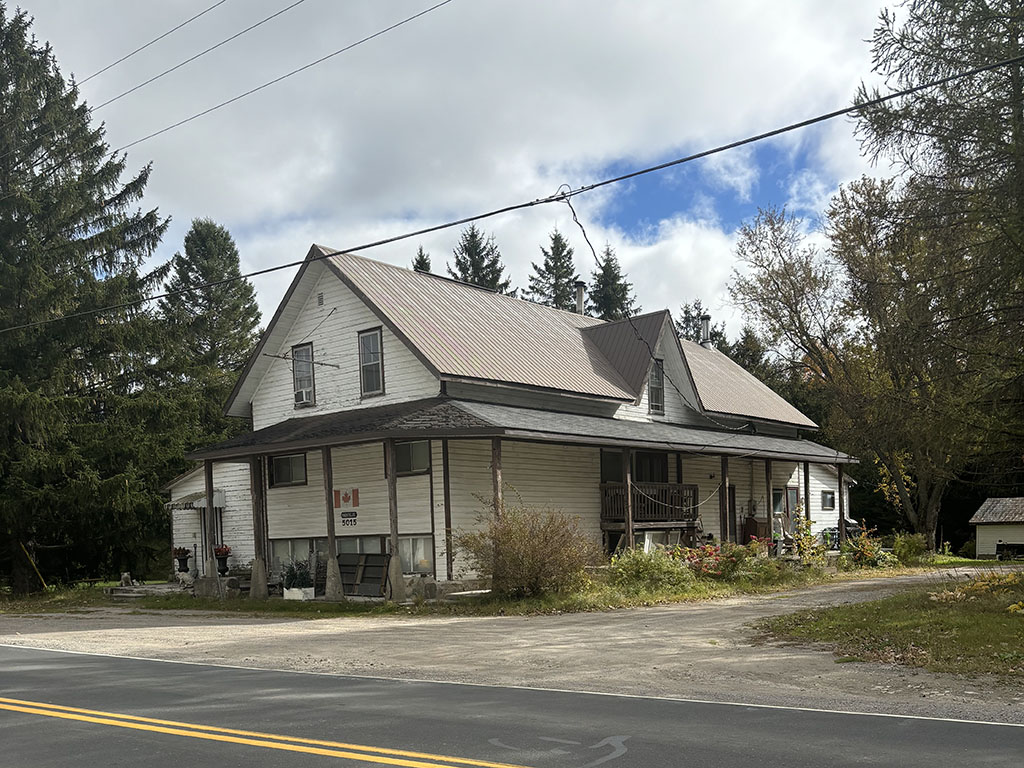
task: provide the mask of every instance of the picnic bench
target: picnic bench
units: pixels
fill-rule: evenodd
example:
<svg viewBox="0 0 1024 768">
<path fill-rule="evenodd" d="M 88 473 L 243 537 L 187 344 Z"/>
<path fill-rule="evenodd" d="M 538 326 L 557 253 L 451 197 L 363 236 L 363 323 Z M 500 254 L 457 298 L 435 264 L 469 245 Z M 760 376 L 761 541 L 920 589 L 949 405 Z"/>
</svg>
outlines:
<svg viewBox="0 0 1024 768">
<path fill-rule="evenodd" d="M 338 560 L 343 590 L 345 596 L 387 597 L 390 585 L 388 576 L 391 553 L 339 553 Z"/>
</svg>

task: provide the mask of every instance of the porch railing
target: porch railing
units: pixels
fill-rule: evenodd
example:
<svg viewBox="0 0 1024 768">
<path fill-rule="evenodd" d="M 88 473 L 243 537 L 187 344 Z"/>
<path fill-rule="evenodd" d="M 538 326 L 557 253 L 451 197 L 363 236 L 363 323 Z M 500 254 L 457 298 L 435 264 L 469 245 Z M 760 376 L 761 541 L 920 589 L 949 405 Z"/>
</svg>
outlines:
<svg viewBox="0 0 1024 768">
<path fill-rule="evenodd" d="M 633 492 L 633 523 L 671 522 L 694 523 L 698 517 L 698 486 L 667 483 L 640 482 L 632 484 Z M 626 522 L 626 492 L 624 483 L 602 483 L 600 487 L 602 500 L 601 509 L 601 522 Z"/>
</svg>

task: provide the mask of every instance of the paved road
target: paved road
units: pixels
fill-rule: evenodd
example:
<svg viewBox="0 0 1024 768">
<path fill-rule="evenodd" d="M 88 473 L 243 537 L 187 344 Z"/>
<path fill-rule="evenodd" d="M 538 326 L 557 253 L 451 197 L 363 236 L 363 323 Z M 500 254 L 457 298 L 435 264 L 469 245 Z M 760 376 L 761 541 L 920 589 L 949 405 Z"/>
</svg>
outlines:
<svg viewBox="0 0 1024 768">
<path fill-rule="evenodd" d="M 216 768 L 231 765 L 309 766 L 322 764 L 428 766 L 516 766 L 584 768 L 601 765 L 619 768 L 694 766 L 783 766 L 787 768 L 860 765 L 928 766 L 1020 766 L 1024 760 L 1024 726 L 851 714 L 496 687 L 374 679 L 161 662 L 0 646 L 0 766 L 44 768 L 72 765 Z"/>
</svg>

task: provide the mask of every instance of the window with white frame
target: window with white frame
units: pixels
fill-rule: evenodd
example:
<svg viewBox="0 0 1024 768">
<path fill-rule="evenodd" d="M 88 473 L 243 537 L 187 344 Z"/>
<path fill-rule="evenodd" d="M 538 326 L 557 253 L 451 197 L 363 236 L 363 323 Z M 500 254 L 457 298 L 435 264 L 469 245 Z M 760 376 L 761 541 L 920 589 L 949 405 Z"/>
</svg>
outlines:
<svg viewBox="0 0 1024 768">
<path fill-rule="evenodd" d="M 430 471 L 430 442 L 422 441 L 396 442 L 395 449 L 396 472 L 398 476 L 420 474 L 424 474 Z"/>
<path fill-rule="evenodd" d="M 433 540 L 431 536 L 401 536 L 399 540 L 399 553 L 403 574 L 431 573 L 433 569 Z"/>
<path fill-rule="evenodd" d="M 269 487 L 273 488 L 287 486 L 306 485 L 307 481 L 306 468 L 306 458 L 304 453 L 288 455 L 274 456 L 268 458 L 268 473 Z"/>
<path fill-rule="evenodd" d="M 358 333 L 359 368 L 361 395 L 362 397 L 384 394 L 383 356 L 382 351 L 382 330 L 378 328 Z"/>
<path fill-rule="evenodd" d="M 823 510 L 831 510 L 835 509 L 836 503 L 836 495 L 834 490 L 823 490 L 821 493 L 821 506 Z"/>
<path fill-rule="evenodd" d="M 313 364 L 313 347 L 311 343 L 292 346 L 293 389 L 295 407 L 306 407 L 315 404 L 315 398 Z"/>
<path fill-rule="evenodd" d="M 655 359 L 651 368 L 648 385 L 648 394 L 649 412 L 663 415 L 665 406 L 664 395 L 664 380 L 663 361 Z"/>
</svg>

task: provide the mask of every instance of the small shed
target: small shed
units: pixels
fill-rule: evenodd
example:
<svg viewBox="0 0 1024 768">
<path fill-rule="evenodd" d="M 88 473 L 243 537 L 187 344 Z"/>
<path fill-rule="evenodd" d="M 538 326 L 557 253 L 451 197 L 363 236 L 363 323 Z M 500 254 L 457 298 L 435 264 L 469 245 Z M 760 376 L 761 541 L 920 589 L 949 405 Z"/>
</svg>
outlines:
<svg viewBox="0 0 1024 768">
<path fill-rule="evenodd" d="M 994 558 L 1003 550 L 1024 552 L 1024 497 L 1014 498 L 988 498 L 968 522 L 976 527 L 977 557 L 982 558 Z"/>
</svg>

